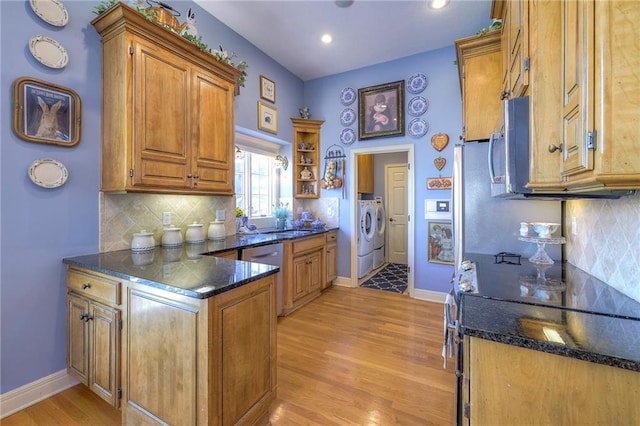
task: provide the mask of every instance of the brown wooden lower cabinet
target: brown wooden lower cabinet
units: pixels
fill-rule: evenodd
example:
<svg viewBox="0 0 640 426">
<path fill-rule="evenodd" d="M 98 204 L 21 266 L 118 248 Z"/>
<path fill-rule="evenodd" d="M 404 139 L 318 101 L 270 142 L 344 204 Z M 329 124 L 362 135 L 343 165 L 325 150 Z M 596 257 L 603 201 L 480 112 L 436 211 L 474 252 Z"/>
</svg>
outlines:
<svg viewBox="0 0 640 426">
<path fill-rule="evenodd" d="M 310 237 L 297 239 L 283 242 L 283 315 L 287 315 L 319 296 L 326 285 L 327 276 L 326 263 L 326 236 L 322 234 Z"/>
<path fill-rule="evenodd" d="M 120 300 L 121 282 L 103 275 L 70 269 L 67 275 L 67 329 L 68 333 L 67 346 L 67 372 L 87 386 L 102 398 L 115 407 L 119 406 L 120 377 L 119 373 L 120 357 Z"/>
<path fill-rule="evenodd" d="M 640 373 L 633 371 L 543 352 L 472 337 L 465 339 L 465 351 L 468 347 L 468 369 L 465 373 L 468 385 L 466 396 L 469 406 L 467 422 L 473 425 L 514 425 L 518 424 L 543 425 L 635 425 L 640 417 L 640 406 L 637 401 L 637 396 L 640 391 Z"/>
<path fill-rule="evenodd" d="M 121 407 L 123 424 L 221 425 L 254 424 L 268 415 L 268 408 L 276 395 L 276 276 L 272 275 L 206 299 L 197 299 L 128 281 L 118 282 L 115 278 L 81 269 L 70 268 L 67 275 L 69 348 L 68 371 L 113 405 Z M 122 385 L 122 399 L 117 398 Z"/>
<path fill-rule="evenodd" d="M 128 424 L 153 424 L 160 422 L 175 425 L 209 424 L 214 425 L 252 424 L 265 415 L 276 394 L 276 293 L 275 274 L 207 299 L 195 299 L 132 283 L 127 284 L 125 303 L 127 307 L 123 330 L 123 423 Z"/>
</svg>

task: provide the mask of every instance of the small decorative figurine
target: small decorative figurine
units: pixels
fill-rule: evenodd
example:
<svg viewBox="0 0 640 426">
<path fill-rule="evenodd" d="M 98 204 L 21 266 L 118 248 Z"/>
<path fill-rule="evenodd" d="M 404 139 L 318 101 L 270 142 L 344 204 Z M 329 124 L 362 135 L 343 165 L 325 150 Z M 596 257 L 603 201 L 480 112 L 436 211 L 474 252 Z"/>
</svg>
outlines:
<svg viewBox="0 0 640 426">
<path fill-rule="evenodd" d="M 309 171 L 307 167 L 303 167 L 305 168 L 301 171 L 301 179 L 304 180 L 309 180 L 312 178 L 312 174 L 311 171 Z"/>
<path fill-rule="evenodd" d="M 301 118 L 305 119 L 309 119 L 311 116 L 310 110 L 308 106 L 307 108 L 306 106 L 304 107 L 299 109 L 299 111 Z"/>
</svg>

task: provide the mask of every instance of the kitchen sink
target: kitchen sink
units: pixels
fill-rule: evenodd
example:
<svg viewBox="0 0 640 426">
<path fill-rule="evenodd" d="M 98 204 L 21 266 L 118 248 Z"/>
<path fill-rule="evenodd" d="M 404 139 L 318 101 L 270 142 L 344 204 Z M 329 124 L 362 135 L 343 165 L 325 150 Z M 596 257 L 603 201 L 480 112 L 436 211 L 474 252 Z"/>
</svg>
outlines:
<svg viewBox="0 0 640 426">
<path fill-rule="evenodd" d="M 299 236 L 307 234 L 312 232 L 312 230 L 310 229 L 305 229 L 297 230 L 291 229 L 283 230 L 270 229 L 266 230 L 259 230 L 258 233 L 261 234 L 272 234 L 276 233 L 281 234 L 285 234 L 293 236 Z"/>
</svg>

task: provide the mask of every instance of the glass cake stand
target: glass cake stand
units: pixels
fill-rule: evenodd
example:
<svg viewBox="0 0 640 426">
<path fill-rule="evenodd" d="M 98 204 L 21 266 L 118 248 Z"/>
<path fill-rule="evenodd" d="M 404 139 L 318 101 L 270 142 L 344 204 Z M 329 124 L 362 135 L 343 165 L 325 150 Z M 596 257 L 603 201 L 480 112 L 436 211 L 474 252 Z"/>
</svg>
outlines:
<svg viewBox="0 0 640 426">
<path fill-rule="evenodd" d="M 562 244 L 566 243 L 565 237 L 558 237 L 544 238 L 532 236 L 520 236 L 518 240 L 537 244 L 537 252 L 531 257 L 529 259 L 530 262 L 537 264 L 549 265 L 554 264 L 554 262 L 545 251 L 546 244 Z"/>
</svg>

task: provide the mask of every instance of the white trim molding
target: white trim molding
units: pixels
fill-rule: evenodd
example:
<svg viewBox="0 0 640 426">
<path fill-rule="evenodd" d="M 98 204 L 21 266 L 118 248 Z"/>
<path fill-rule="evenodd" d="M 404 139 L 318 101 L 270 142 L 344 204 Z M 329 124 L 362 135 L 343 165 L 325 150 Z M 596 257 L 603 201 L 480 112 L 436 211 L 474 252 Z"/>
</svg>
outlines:
<svg viewBox="0 0 640 426">
<path fill-rule="evenodd" d="M 6 417 L 75 385 L 81 383 L 67 373 L 66 368 L 50 375 L 42 378 L 0 395 L 0 419 Z"/>
<path fill-rule="evenodd" d="M 433 302 L 440 303 L 444 304 L 446 297 L 447 293 L 421 289 L 414 289 L 413 298 L 420 300 L 428 301 Z"/>
</svg>

